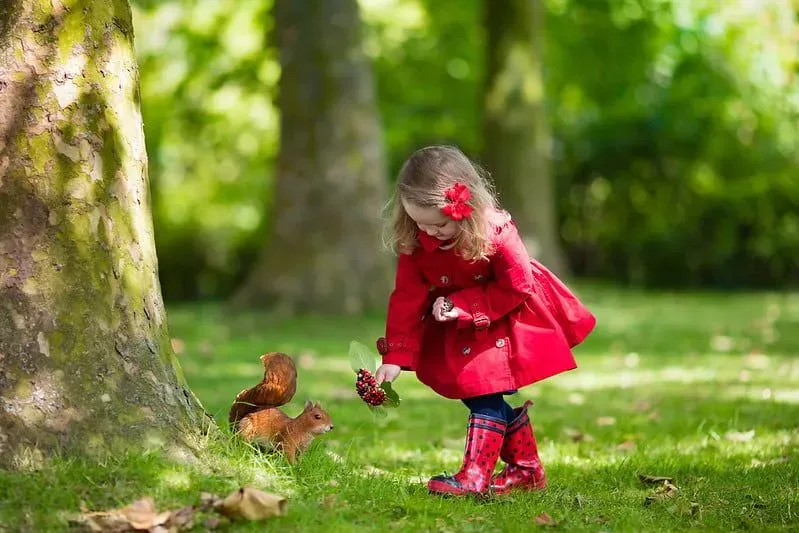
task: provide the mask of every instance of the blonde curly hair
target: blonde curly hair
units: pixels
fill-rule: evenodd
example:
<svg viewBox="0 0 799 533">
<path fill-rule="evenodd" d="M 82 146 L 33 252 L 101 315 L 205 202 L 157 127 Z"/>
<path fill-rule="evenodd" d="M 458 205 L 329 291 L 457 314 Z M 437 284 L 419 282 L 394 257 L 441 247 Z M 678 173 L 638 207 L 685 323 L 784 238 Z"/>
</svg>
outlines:
<svg viewBox="0 0 799 533">
<path fill-rule="evenodd" d="M 393 195 L 386 207 L 390 214 L 384 235 L 384 244 L 394 253 L 411 254 L 419 244 L 417 238 L 417 225 L 404 208 L 403 201 L 423 208 L 443 208 L 446 204 L 445 191 L 456 183 L 462 183 L 469 189 L 471 197 L 467 203 L 474 208 L 471 216 L 457 221 L 460 230 L 455 239 L 454 247 L 462 258 L 473 261 L 486 259 L 493 252 L 490 215 L 499 209 L 493 186 L 487 173 L 472 161 L 456 147 L 444 145 L 435 145 L 418 149 L 407 159 L 400 170 Z"/>
</svg>

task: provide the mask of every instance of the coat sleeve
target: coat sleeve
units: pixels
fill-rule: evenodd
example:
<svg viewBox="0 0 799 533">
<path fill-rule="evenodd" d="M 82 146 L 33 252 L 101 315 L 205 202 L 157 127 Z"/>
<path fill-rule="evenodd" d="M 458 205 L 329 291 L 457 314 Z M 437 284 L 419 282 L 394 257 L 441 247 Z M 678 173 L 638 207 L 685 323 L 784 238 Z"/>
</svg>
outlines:
<svg viewBox="0 0 799 533">
<path fill-rule="evenodd" d="M 377 348 L 382 357 L 383 364 L 395 364 L 406 370 L 415 370 L 422 336 L 422 319 L 428 303 L 429 287 L 413 257 L 406 254 L 400 254 L 397 265 L 395 286 L 389 298 L 385 336 L 377 339 Z"/>
<path fill-rule="evenodd" d="M 495 252 L 491 257 L 494 276 L 492 280 L 482 285 L 464 288 L 453 293 L 449 297 L 459 311 L 458 328 L 473 326 L 477 329 L 487 328 L 492 322 L 512 311 L 533 293 L 533 279 L 530 264 L 530 258 L 525 246 L 518 233 L 515 224 L 509 223 L 498 237 Z"/>
</svg>

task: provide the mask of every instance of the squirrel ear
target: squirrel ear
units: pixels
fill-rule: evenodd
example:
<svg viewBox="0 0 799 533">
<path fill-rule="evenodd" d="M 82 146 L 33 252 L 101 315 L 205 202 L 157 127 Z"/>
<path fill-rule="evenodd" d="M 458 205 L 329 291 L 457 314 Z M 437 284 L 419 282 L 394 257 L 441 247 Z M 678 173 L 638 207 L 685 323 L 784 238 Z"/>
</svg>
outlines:
<svg viewBox="0 0 799 533">
<path fill-rule="evenodd" d="M 310 409 L 314 406 L 313 405 L 311 401 L 312 400 L 306 400 L 305 407 L 306 410 Z"/>
</svg>

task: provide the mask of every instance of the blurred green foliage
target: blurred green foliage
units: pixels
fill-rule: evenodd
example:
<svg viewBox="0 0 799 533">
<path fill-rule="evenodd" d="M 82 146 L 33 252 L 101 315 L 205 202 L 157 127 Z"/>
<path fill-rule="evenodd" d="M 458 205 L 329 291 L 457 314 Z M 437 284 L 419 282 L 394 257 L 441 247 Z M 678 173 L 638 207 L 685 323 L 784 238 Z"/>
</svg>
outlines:
<svg viewBox="0 0 799 533">
<path fill-rule="evenodd" d="M 646 286 L 703 287 L 781 286 L 799 281 L 794 263 L 799 251 L 799 86 L 796 82 L 799 6 L 789 0 L 547 0 L 546 80 L 553 135 L 552 152 L 564 246 L 577 274 Z M 261 246 L 278 137 L 278 111 L 272 103 L 280 70 L 269 38 L 271 1 L 259 0 L 134 0 L 137 51 L 140 58 L 143 109 L 154 197 L 154 214 L 162 285 L 166 299 L 225 297 L 251 265 Z M 408 152 L 425 143 L 454 142 L 479 160 L 481 148 L 481 98 L 484 44 L 480 0 L 360 0 L 364 21 L 364 45 L 373 62 L 392 177 Z"/>
</svg>

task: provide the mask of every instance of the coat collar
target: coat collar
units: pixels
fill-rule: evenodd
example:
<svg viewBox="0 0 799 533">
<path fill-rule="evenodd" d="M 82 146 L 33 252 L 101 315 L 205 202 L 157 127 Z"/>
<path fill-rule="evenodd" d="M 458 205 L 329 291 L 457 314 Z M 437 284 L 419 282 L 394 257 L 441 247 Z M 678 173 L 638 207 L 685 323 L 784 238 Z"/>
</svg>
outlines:
<svg viewBox="0 0 799 533">
<path fill-rule="evenodd" d="M 424 231 L 418 230 L 417 233 L 417 239 L 420 245 L 425 252 L 432 252 L 444 245 L 451 243 L 451 240 L 447 241 L 442 241 L 425 233 Z"/>
</svg>

